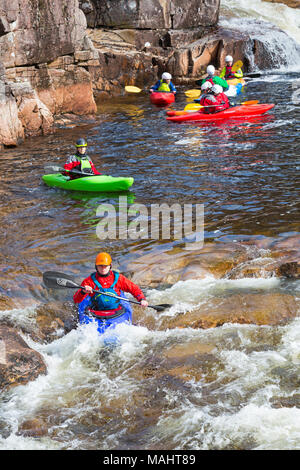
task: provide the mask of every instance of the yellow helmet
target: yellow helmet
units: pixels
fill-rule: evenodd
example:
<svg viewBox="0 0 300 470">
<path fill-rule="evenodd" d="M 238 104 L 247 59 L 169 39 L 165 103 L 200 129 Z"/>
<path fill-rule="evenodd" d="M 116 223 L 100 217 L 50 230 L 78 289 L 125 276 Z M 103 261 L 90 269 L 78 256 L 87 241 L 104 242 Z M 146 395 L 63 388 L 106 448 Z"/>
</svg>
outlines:
<svg viewBox="0 0 300 470">
<path fill-rule="evenodd" d="M 95 263 L 96 267 L 98 265 L 104 265 L 108 266 L 111 265 L 112 261 L 112 260 L 111 256 L 108 253 L 102 252 L 97 255 Z"/>
</svg>

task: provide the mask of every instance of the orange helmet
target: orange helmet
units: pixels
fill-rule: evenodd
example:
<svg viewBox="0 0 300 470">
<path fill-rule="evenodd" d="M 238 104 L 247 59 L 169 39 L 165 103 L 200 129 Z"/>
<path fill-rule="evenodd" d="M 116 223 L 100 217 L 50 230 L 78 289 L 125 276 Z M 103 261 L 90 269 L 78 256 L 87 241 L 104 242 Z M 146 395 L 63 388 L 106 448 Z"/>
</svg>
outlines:
<svg viewBox="0 0 300 470">
<path fill-rule="evenodd" d="M 98 265 L 107 265 L 107 266 L 111 265 L 112 261 L 112 260 L 111 256 L 108 253 L 102 252 L 97 255 L 95 263 L 96 267 Z"/>
</svg>

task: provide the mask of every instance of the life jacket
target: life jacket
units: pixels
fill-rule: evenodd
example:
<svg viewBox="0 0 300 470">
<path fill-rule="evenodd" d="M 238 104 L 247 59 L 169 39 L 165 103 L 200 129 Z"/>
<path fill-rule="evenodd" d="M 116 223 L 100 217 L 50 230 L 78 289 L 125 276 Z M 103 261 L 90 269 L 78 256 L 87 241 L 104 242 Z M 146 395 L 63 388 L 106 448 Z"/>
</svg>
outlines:
<svg viewBox="0 0 300 470">
<path fill-rule="evenodd" d="M 206 94 L 201 98 L 200 103 L 203 107 L 204 106 L 203 112 L 206 114 L 208 114 L 215 113 L 216 111 L 218 102 L 216 98 L 213 94 Z"/>
<path fill-rule="evenodd" d="M 97 293 L 92 297 L 93 301 L 93 309 L 101 311 L 114 310 L 118 309 L 120 306 L 120 300 L 112 297 L 103 295 L 106 292 L 114 295 L 118 295 L 114 288 L 119 278 L 119 273 L 113 270 L 114 276 L 114 281 L 112 285 L 108 288 L 104 288 L 99 282 L 96 278 L 96 272 L 92 273 L 91 277 L 97 287 L 98 287 L 99 293 Z"/>
<path fill-rule="evenodd" d="M 80 162 L 80 171 L 82 172 L 89 173 L 93 173 L 93 172 L 90 160 L 88 156 L 87 155 L 81 156 L 77 154 L 76 153 L 76 157 Z"/>
<path fill-rule="evenodd" d="M 207 81 L 211 83 L 213 85 L 216 83 L 213 81 L 213 77 L 212 76 L 208 76 L 205 80 L 205 83 Z"/>
<path fill-rule="evenodd" d="M 164 82 L 161 78 L 160 83 L 160 85 L 157 91 L 162 92 L 171 92 L 171 90 L 168 83 Z"/>
<path fill-rule="evenodd" d="M 234 73 L 232 71 L 232 66 L 227 66 L 229 65 L 225 66 L 225 79 L 234 79 L 235 77 Z"/>
</svg>

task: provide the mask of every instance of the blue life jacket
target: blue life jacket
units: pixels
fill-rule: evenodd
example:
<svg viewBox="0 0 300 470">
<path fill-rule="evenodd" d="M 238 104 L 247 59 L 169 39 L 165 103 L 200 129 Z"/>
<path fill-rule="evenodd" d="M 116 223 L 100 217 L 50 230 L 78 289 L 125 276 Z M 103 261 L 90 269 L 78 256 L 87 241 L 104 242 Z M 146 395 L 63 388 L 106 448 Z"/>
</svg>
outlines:
<svg viewBox="0 0 300 470">
<path fill-rule="evenodd" d="M 120 305 L 120 300 L 109 296 L 105 296 L 104 293 L 106 292 L 114 295 L 118 295 L 114 288 L 119 278 L 119 273 L 113 270 L 114 276 L 114 281 L 112 285 L 108 288 L 104 288 L 99 282 L 96 278 L 96 273 L 92 273 L 91 277 L 95 284 L 99 288 L 99 293 L 95 293 L 93 299 L 97 306 L 97 310 L 112 310 L 117 309 Z"/>
</svg>

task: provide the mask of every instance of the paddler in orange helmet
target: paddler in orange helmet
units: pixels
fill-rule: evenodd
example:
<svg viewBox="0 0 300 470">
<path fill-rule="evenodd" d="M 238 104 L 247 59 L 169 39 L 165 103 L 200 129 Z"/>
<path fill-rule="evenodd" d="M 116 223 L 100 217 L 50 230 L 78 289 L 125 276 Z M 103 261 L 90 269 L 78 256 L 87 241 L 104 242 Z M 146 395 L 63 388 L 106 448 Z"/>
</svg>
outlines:
<svg viewBox="0 0 300 470">
<path fill-rule="evenodd" d="M 92 298 L 92 309 L 98 311 L 114 314 L 123 308 L 119 299 L 111 298 L 113 297 L 103 295 L 106 291 L 110 294 L 116 295 L 122 297 L 122 292 L 127 292 L 133 295 L 140 303 L 142 307 L 146 308 L 148 303 L 143 293 L 139 287 L 119 272 L 112 270 L 112 260 L 111 255 L 105 252 L 102 252 L 97 255 L 95 262 L 95 266 L 96 272 L 92 273 L 89 277 L 83 280 L 81 284 L 81 288 L 74 295 L 73 299 L 75 303 L 80 303 L 89 294 Z M 93 292 L 93 289 L 99 290 L 99 294 Z"/>
</svg>

